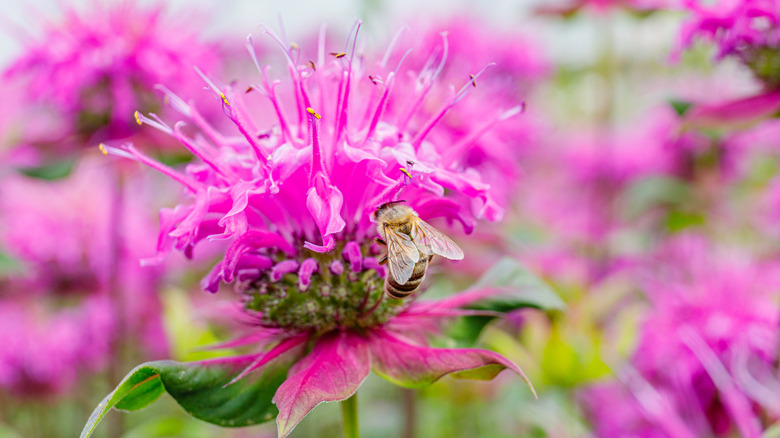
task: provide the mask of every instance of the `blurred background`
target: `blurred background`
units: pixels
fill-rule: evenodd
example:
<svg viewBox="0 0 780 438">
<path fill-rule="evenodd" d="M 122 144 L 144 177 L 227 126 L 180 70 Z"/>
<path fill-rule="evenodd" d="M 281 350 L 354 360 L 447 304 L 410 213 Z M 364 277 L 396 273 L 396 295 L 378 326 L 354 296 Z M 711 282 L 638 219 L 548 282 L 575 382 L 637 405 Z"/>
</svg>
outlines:
<svg viewBox="0 0 780 438">
<path fill-rule="evenodd" d="M 204 294 L 199 283 L 218 258 L 217 252 L 198 252 L 191 261 L 176 253 L 155 266 L 159 208 L 175 206 L 180 190 L 173 182 L 134 162 L 101 155 L 97 145 L 114 140 L 149 146 L 155 157 L 174 167 L 191 159 L 174 140 L 135 125 L 133 111 L 164 111 L 158 82 L 187 98 L 208 100 L 192 65 L 225 82 L 249 83 L 258 76 L 243 46 L 247 34 L 261 35 L 260 24 L 284 28 L 289 40 L 310 45 L 324 22 L 334 41 L 344 41 L 356 17 L 363 20 L 361 45 L 380 52 L 403 26 L 423 43 L 448 30 L 451 63 L 472 73 L 491 62 L 498 64 L 478 84 L 486 107 L 514 99 L 525 101 L 525 112 L 495 129 L 508 146 L 494 184 L 503 186 L 510 207 L 502 222 L 479 225 L 473 236 L 457 236 L 473 263 L 453 276 L 432 267 L 430 295 L 446 295 L 472 282 L 501 257 L 513 257 L 548 282 L 567 304 L 564 311 L 523 310 L 484 331 L 479 343 L 508 357 L 523 367 L 539 393 L 538 401 L 507 372 L 491 382 L 443 380 L 422 391 L 403 390 L 371 374 L 362 391 L 359 407 L 362 432 L 366 437 L 691 437 L 780 436 L 780 376 L 778 372 L 778 290 L 780 251 L 780 125 L 775 118 L 780 110 L 779 6 L 774 1 L 694 2 L 621 0 L 507 1 L 492 2 L 384 0 L 261 2 L 244 0 L 147 2 L 39 0 L 5 5 L 0 42 L 3 99 L 0 105 L 0 351 L 0 437 L 76 437 L 93 408 L 135 364 L 154 359 L 198 360 L 212 355 L 201 347 L 230 337 L 230 324 L 221 320 L 232 296 Z M 96 437 L 236 437 L 276 436 L 275 423 L 231 431 L 194 420 L 165 395 L 153 407 L 131 414 L 111 412 Z M 342 436 L 337 404 L 325 404 L 306 417 L 291 437 Z M 219 124 L 219 107 L 202 116 Z M 466 74 L 451 78 L 459 86 L 469 79 Z M 258 42 L 260 56 L 272 48 Z"/>
</svg>

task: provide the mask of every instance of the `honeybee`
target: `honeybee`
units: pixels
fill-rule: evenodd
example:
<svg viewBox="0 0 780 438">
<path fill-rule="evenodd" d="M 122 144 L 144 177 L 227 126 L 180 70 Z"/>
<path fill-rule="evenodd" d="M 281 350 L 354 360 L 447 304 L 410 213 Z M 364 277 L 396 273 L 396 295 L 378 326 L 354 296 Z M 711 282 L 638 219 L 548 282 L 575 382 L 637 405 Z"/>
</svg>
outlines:
<svg viewBox="0 0 780 438">
<path fill-rule="evenodd" d="M 382 264 L 388 263 L 389 273 L 385 280 L 384 289 L 385 294 L 392 298 L 402 299 L 417 291 L 423 280 L 430 261 L 434 255 L 439 255 L 452 260 L 463 260 L 464 254 L 455 242 L 433 227 L 419 218 L 418 214 L 411 208 L 400 203 L 405 201 L 396 201 L 381 205 L 374 213 L 374 218 L 377 223 L 377 230 L 380 237 L 376 241 L 387 246 L 387 254 L 378 261 Z"/>
</svg>

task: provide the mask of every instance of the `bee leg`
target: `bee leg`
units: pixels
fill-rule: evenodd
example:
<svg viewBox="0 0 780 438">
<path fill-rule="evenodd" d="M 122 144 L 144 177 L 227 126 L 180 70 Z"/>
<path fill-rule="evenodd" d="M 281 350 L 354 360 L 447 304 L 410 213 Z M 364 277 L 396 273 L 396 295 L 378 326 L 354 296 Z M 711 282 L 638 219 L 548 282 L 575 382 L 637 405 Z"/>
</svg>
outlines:
<svg viewBox="0 0 780 438">
<path fill-rule="evenodd" d="M 379 259 L 378 262 L 381 265 L 383 265 L 387 263 L 387 255 L 385 255 Z"/>
<path fill-rule="evenodd" d="M 384 246 L 387 246 L 386 242 L 383 239 L 379 238 L 375 238 L 375 241 L 380 244 Z"/>
</svg>

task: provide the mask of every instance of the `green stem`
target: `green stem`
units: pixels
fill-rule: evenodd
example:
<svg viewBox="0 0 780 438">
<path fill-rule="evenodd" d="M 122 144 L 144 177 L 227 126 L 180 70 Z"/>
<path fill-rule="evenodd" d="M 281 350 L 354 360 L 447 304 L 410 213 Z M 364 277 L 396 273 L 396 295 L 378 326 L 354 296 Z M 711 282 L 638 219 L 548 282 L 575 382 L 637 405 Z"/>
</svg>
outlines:
<svg viewBox="0 0 780 438">
<path fill-rule="evenodd" d="M 357 403 L 357 392 L 347 399 L 341 402 L 344 432 L 346 438 L 359 438 Z"/>
</svg>

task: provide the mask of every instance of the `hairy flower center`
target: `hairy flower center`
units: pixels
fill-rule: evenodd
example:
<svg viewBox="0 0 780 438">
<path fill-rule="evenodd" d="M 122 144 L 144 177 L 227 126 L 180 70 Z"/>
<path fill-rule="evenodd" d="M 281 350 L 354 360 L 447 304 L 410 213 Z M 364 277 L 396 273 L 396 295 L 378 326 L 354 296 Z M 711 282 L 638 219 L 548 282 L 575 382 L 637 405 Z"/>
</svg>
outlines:
<svg viewBox="0 0 780 438">
<path fill-rule="evenodd" d="M 261 277 L 241 288 L 245 298 L 245 310 L 259 313 L 262 325 L 288 329 L 326 331 L 341 327 L 355 329 L 370 328 L 384 323 L 400 312 L 404 303 L 399 300 L 383 298 L 384 279 L 378 273 L 379 267 L 374 258 L 362 258 L 362 250 L 358 261 L 353 254 L 351 263 L 341 263 L 342 247 L 330 252 L 322 254 L 310 252 L 311 258 L 277 260 L 273 269 L 263 273 Z"/>
</svg>

